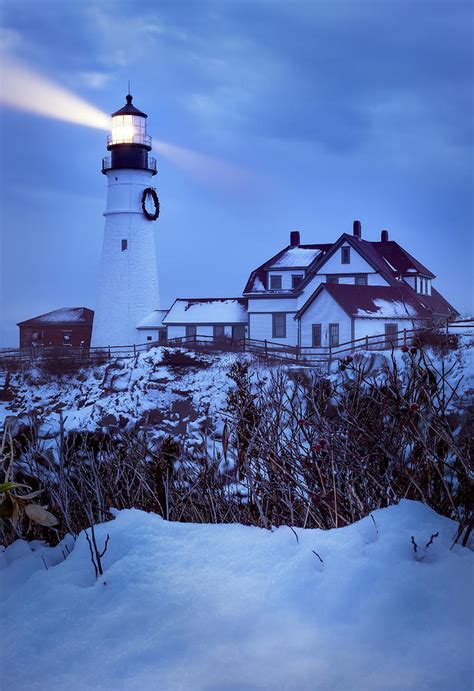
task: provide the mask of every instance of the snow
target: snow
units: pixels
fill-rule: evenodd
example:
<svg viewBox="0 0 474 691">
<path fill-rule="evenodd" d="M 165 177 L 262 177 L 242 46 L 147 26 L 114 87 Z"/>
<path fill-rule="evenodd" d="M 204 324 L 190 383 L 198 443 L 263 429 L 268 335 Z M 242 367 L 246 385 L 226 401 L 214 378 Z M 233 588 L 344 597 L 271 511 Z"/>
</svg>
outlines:
<svg viewBox="0 0 474 691">
<path fill-rule="evenodd" d="M 266 689 L 296 691 L 463 691 L 472 689 L 472 661 L 471 657 L 473 553 L 457 545 L 450 549 L 457 525 L 417 502 L 403 501 L 398 506 L 380 510 L 351 526 L 328 531 L 296 529 L 299 543 L 288 526 L 270 532 L 255 527 L 171 523 L 137 510 L 118 511 L 114 521 L 96 527 L 99 546 L 111 535 L 104 561 L 105 575 L 95 580 L 85 537 L 81 533 L 69 556 L 63 545 L 55 548 L 19 541 L 0 554 L 0 580 L 3 688 L 12 690 L 51 691 L 135 691 L 246 691 Z M 425 559 L 416 561 L 411 544 L 413 535 Z M 428 550 L 422 547 L 436 531 L 439 535 Z"/>
<path fill-rule="evenodd" d="M 378 298 L 373 299 L 374 309 L 373 311 L 358 309 L 354 316 L 359 317 L 373 317 L 375 313 L 378 317 L 393 318 L 400 318 L 417 317 L 417 311 L 415 307 L 407 302 L 397 301 L 390 301 Z"/>
<path fill-rule="evenodd" d="M 169 311 L 156 309 L 140 321 L 138 323 L 136 326 L 137 329 L 158 328 L 163 326 L 163 319 Z"/>
<path fill-rule="evenodd" d="M 254 280 L 252 288 L 253 291 L 265 291 L 266 289 L 260 278 L 256 277 Z"/>
<path fill-rule="evenodd" d="M 203 425 L 199 421 L 209 419 L 215 424 L 226 404 L 226 397 L 232 383 L 226 375 L 235 360 L 247 360 L 253 369 L 261 366 L 250 355 L 229 353 L 209 354 L 186 351 L 189 357 L 196 358 L 207 366 L 200 368 L 170 368 L 162 363 L 164 348 L 155 347 L 133 358 L 119 359 L 59 380 L 52 378 L 46 381 L 39 372 L 37 384 L 34 373 L 25 379 L 19 374 L 12 374 L 12 385 L 15 391 L 15 399 L 8 403 L 0 402 L 0 428 L 7 416 L 20 415 L 26 418 L 33 412 L 41 426 L 39 432 L 41 439 L 50 439 L 52 448 L 56 446 L 52 432 L 56 428 L 59 433 L 60 413 L 63 419 L 65 431 L 80 430 L 89 430 L 116 425 L 120 419 L 125 420 L 127 429 L 151 414 L 160 424 L 151 425 L 165 433 L 183 434 L 190 441 L 199 440 Z"/>
<path fill-rule="evenodd" d="M 163 320 L 165 324 L 226 324 L 247 323 L 248 319 L 245 303 L 242 299 L 234 298 L 218 298 L 214 299 L 177 299 L 172 306 L 165 319 Z"/>
<path fill-rule="evenodd" d="M 84 308 L 80 307 L 75 308 L 61 308 L 39 316 L 34 318 L 34 322 L 49 323 L 70 323 L 85 322 L 86 318 L 84 314 Z"/>
<path fill-rule="evenodd" d="M 307 267 L 320 255 L 321 251 L 316 249 L 297 247 L 289 248 L 289 249 L 272 264 L 272 268 L 281 267 Z"/>
</svg>

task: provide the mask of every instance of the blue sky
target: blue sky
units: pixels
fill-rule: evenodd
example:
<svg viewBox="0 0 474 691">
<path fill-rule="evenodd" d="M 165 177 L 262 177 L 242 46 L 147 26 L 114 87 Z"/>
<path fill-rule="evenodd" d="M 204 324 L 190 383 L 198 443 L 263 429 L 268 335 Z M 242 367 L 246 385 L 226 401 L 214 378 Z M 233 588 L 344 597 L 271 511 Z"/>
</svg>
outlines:
<svg viewBox="0 0 474 691">
<path fill-rule="evenodd" d="M 377 240 L 382 227 L 439 276 L 434 284 L 461 312 L 472 312 L 473 220 L 473 116 L 472 5 L 460 0 L 380 0 L 278 1 L 86 1 L 79 2 L 3 0 L 1 46 L 6 68 L 13 59 L 109 114 L 122 105 L 130 78 L 135 104 L 149 114 L 149 131 L 155 138 L 197 154 L 160 155 L 156 182 L 163 211 L 156 225 L 162 308 L 176 297 L 240 295 L 250 270 L 287 244 L 290 229 L 299 229 L 304 242 L 329 242 L 351 228 L 353 219 L 361 219 L 364 238 Z M 1 117 L 1 344 L 17 343 L 17 321 L 63 306 L 95 306 L 107 180 L 100 172 L 101 158 L 106 152 L 104 131 L 3 107 Z"/>
</svg>

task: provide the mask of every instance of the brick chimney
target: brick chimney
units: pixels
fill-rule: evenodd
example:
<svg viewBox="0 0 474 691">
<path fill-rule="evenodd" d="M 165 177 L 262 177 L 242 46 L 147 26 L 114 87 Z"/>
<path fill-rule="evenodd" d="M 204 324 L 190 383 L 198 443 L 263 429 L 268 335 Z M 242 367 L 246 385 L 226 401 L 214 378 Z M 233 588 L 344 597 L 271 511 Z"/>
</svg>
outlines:
<svg viewBox="0 0 474 691">
<path fill-rule="evenodd" d="M 358 219 L 353 222 L 353 236 L 357 238 L 361 239 L 361 223 Z"/>
<path fill-rule="evenodd" d="M 293 229 L 290 233 L 290 243 L 291 247 L 295 247 L 299 245 L 300 243 L 300 235 L 299 231 Z"/>
<path fill-rule="evenodd" d="M 381 242 L 383 243 L 387 243 L 389 240 L 389 235 L 388 230 L 382 230 L 381 233 Z"/>
</svg>

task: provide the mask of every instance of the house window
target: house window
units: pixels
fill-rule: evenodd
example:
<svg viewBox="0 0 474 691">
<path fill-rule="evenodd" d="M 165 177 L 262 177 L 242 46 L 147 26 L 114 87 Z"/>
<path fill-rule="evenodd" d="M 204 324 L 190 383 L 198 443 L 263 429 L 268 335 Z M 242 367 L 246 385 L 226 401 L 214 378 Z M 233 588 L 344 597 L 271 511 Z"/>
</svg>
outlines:
<svg viewBox="0 0 474 691">
<path fill-rule="evenodd" d="M 196 335 L 196 325 L 186 325 L 186 329 L 185 333 L 186 337 L 195 337 Z"/>
<path fill-rule="evenodd" d="M 339 282 L 339 276 L 333 275 L 327 275 L 326 278 L 326 282 L 330 284 L 338 284 Z"/>
<path fill-rule="evenodd" d="M 147 336 L 147 341 L 152 341 L 152 336 Z"/>
<path fill-rule="evenodd" d="M 71 345 L 72 331 L 63 331 L 63 345 Z"/>
<path fill-rule="evenodd" d="M 221 339 L 224 338 L 225 334 L 225 329 L 224 325 L 214 325 L 213 328 L 213 337 Z"/>
<path fill-rule="evenodd" d="M 282 276 L 280 275 L 271 275 L 270 278 L 270 289 L 275 290 L 281 290 L 282 288 Z"/>
<path fill-rule="evenodd" d="M 128 244 L 128 240 L 126 239 L 122 239 L 121 242 L 121 250 L 122 252 L 127 250 Z"/>
<path fill-rule="evenodd" d="M 37 343 L 42 341 L 43 339 L 43 332 L 39 331 L 37 331 L 32 333 L 32 342 Z"/>
<path fill-rule="evenodd" d="M 286 338 L 286 313 L 273 313 L 272 316 L 272 338 Z"/>
<path fill-rule="evenodd" d="M 396 347 L 398 340 L 398 325 L 395 323 L 385 323 L 385 347 L 390 349 L 391 348 Z"/>
<path fill-rule="evenodd" d="M 329 324 L 329 344 L 331 347 L 338 346 L 339 344 L 339 324 L 337 323 L 333 323 Z"/>
<path fill-rule="evenodd" d="M 350 264 L 350 247 L 348 246 L 343 246 L 341 249 L 341 263 L 344 264 Z"/>
<path fill-rule="evenodd" d="M 292 289 L 296 289 L 302 282 L 303 278 L 304 277 L 300 274 L 301 275 L 292 275 Z"/>
<path fill-rule="evenodd" d="M 368 281 L 367 273 L 362 275 L 359 275 L 355 276 L 355 285 L 367 285 Z"/>
<path fill-rule="evenodd" d="M 315 347 L 321 347 L 321 324 L 313 324 L 312 327 L 312 346 Z"/>
</svg>

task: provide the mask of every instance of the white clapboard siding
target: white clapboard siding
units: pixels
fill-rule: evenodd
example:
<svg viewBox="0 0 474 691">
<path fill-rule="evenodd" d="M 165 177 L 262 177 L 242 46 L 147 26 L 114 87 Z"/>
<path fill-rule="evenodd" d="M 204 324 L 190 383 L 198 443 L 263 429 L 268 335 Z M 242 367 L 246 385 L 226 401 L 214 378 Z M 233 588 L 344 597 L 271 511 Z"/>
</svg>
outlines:
<svg viewBox="0 0 474 691">
<path fill-rule="evenodd" d="M 272 297 L 255 299 L 249 299 L 248 308 L 248 313 L 255 313 L 259 312 L 261 313 L 286 312 L 291 311 L 296 312 L 298 308 L 297 305 L 297 297 L 279 298 L 270 298 Z"/>
<path fill-rule="evenodd" d="M 318 274 L 360 273 L 365 273 L 374 272 L 374 268 L 364 259 L 363 259 L 353 247 L 350 247 L 350 264 L 342 264 L 341 259 L 341 248 L 338 248 L 333 255 L 326 260 L 318 270 Z M 342 246 L 349 246 L 348 243 Z"/>
<path fill-rule="evenodd" d="M 286 338 L 274 338 L 272 334 L 272 314 L 263 314 L 261 313 L 249 314 L 249 338 L 259 340 L 266 340 L 287 345 L 297 345 L 297 324 L 294 318 L 295 311 L 291 313 L 286 313 Z"/>
<path fill-rule="evenodd" d="M 311 279 L 305 287 L 302 294 L 298 297 L 298 309 L 300 309 L 314 293 L 321 283 L 325 282 L 325 276 L 317 275 Z"/>
<path fill-rule="evenodd" d="M 312 324 L 321 324 L 321 342 L 322 346 L 328 346 L 329 323 L 339 323 L 339 343 L 351 340 L 351 319 L 347 314 L 324 289 L 318 296 L 311 304 L 301 317 L 301 340 L 300 345 L 303 347 L 312 347 Z"/>
<path fill-rule="evenodd" d="M 385 332 L 385 324 L 397 324 L 399 332 L 405 329 L 409 330 L 414 328 L 418 325 L 415 320 L 407 318 L 388 318 L 354 318 L 354 339 L 364 338 L 366 336 L 372 336 L 382 334 Z"/>
<path fill-rule="evenodd" d="M 368 285 L 377 285 L 379 286 L 390 285 L 380 274 L 374 273 L 369 273 L 368 276 Z"/>
</svg>

